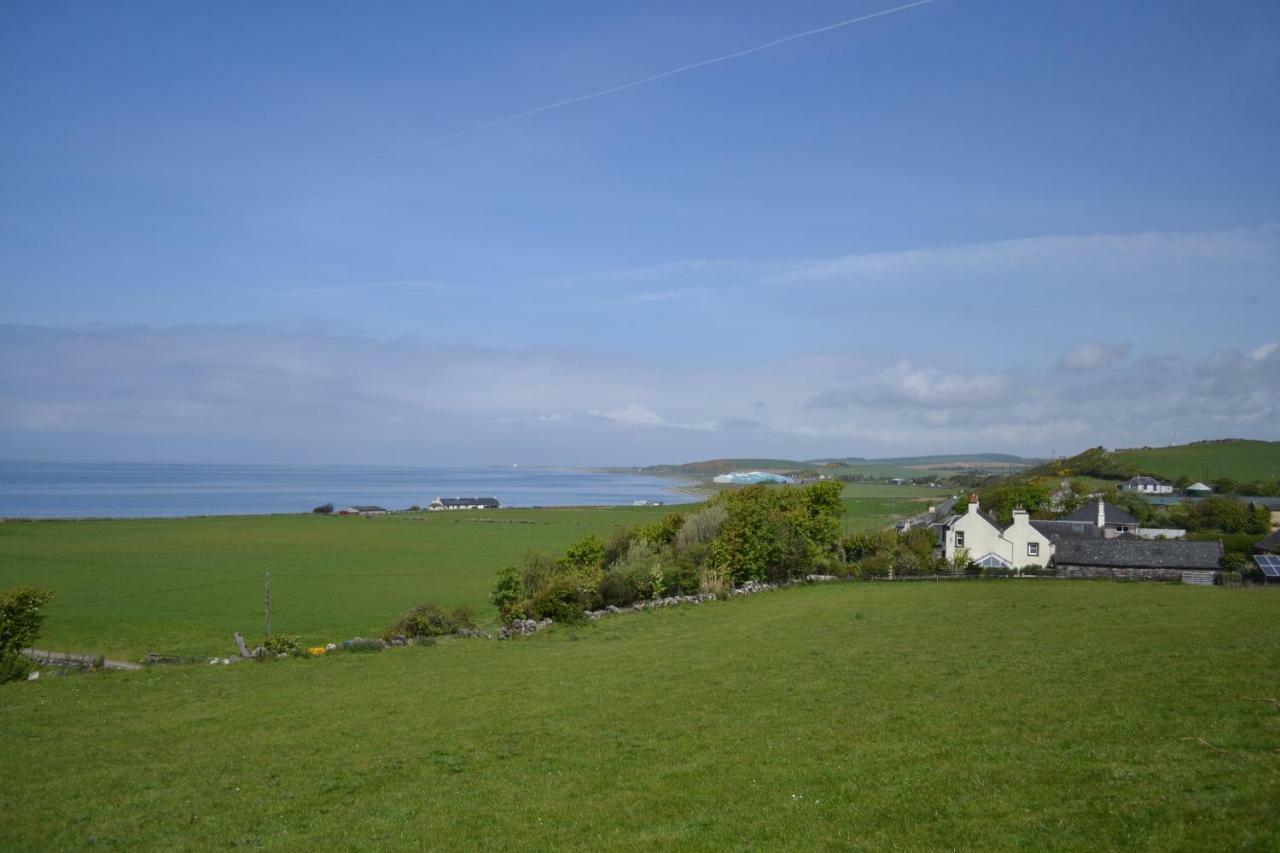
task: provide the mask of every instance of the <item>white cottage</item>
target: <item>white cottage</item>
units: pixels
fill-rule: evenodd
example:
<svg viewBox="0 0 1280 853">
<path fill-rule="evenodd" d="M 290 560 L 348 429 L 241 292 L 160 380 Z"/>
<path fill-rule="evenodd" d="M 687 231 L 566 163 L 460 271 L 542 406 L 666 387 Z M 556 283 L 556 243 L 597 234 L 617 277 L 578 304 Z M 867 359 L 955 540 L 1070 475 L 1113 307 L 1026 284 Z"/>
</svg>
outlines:
<svg viewBox="0 0 1280 853">
<path fill-rule="evenodd" d="M 973 562 L 986 568 L 1020 568 L 1026 566 L 1046 566 L 1052 556 L 1053 544 L 1046 535 L 1031 525 L 1029 514 L 1023 509 L 1013 511 L 1013 524 L 1003 529 L 994 518 L 980 511 L 977 498 L 970 500 L 966 514 L 954 516 L 940 526 L 945 559 L 952 560 L 962 551 L 966 551 Z"/>
</svg>

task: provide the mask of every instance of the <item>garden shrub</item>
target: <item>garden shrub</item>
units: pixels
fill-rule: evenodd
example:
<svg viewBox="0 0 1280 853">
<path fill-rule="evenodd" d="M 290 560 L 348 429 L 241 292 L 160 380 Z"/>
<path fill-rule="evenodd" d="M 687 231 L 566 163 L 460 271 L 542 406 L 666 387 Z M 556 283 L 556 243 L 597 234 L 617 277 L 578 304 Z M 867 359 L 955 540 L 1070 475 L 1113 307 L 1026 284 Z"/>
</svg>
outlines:
<svg viewBox="0 0 1280 853">
<path fill-rule="evenodd" d="M 355 653 L 376 653 L 384 650 L 384 644 L 380 640 L 364 638 L 353 638 L 355 639 L 345 641 L 341 644 L 341 648 L 345 651 Z"/>
</svg>

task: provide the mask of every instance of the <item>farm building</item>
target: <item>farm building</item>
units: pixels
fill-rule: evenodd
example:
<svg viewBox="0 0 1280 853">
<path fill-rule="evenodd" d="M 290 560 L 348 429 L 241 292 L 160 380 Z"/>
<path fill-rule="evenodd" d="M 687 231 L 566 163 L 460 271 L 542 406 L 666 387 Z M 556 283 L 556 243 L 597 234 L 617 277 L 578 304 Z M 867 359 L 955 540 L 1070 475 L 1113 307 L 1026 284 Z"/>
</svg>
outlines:
<svg viewBox="0 0 1280 853">
<path fill-rule="evenodd" d="M 338 515 L 373 515 L 384 514 L 389 511 L 382 507 L 374 505 L 354 505 L 336 511 Z"/>
<path fill-rule="evenodd" d="M 1186 494 L 1193 496 L 1207 496 L 1213 493 L 1213 488 L 1201 482 L 1197 482 L 1192 484 L 1185 489 Z"/>
<path fill-rule="evenodd" d="M 1144 494 L 1172 494 L 1174 490 L 1171 485 L 1164 484 L 1148 476 L 1136 476 L 1117 487 L 1122 491 L 1132 492 Z"/>
<path fill-rule="evenodd" d="M 491 509 L 499 508 L 500 504 L 496 498 L 488 497 L 458 497 L 448 498 L 438 497 L 428 506 L 429 510 Z"/>
<path fill-rule="evenodd" d="M 1182 581 L 1189 583 L 1213 584 L 1223 552 L 1221 541 L 1203 542 L 1148 540 L 1130 536 L 1109 539 L 1064 541 L 1056 548 L 1055 561 L 1059 576 L 1097 578 L 1104 577 L 1133 579 Z"/>
<path fill-rule="evenodd" d="M 1125 533 L 1136 533 L 1139 526 L 1138 519 L 1121 509 L 1100 499 L 1095 503 L 1087 503 L 1075 511 L 1062 517 L 1063 521 L 1092 523 L 1103 531 L 1103 538 L 1113 538 Z"/>
</svg>

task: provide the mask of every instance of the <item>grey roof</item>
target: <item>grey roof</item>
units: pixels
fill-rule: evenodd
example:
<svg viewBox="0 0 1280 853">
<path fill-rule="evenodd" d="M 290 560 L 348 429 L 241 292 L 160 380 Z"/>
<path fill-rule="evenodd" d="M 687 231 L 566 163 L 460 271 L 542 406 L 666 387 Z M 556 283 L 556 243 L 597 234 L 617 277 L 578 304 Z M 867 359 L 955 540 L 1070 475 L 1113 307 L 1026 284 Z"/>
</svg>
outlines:
<svg viewBox="0 0 1280 853">
<path fill-rule="evenodd" d="M 1198 491 L 1211 492 L 1213 488 L 1201 482 L 1197 482 L 1190 485 L 1186 488 L 1186 491 Z"/>
<path fill-rule="evenodd" d="M 1241 496 L 1238 500 L 1258 506 L 1263 506 L 1273 512 L 1280 511 L 1280 497 L 1272 496 Z"/>
<path fill-rule="evenodd" d="M 1130 525 L 1139 524 L 1138 519 L 1122 509 L 1109 503 L 1104 503 L 1105 519 L 1107 524 L 1121 524 Z M 1096 523 L 1097 517 L 1097 501 L 1090 501 L 1075 511 L 1063 517 L 1059 520 L 1070 521 L 1079 521 Z"/>
<path fill-rule="evenodd" d="M 1280 553 L 1280 530 L 1277 530 L 1264 538 L 1255 544 L 1255 550 L 1267 551 L 1276 553 Z"/>
<path fill-rule="evenodd" d="M 479 506 L 493 508 L 499 507 L 499 503 L 497 499 L 490 497 L 455 497 L 453 498 L 437 498 L 436 502 L 445 507 L 460 507 Z"/>
<path fill-rule="evenodd" d="M 1065 539 L 1094 539 L 1101 538 L 1101 529 L 1097 527 L 1095 522 L 1075 521 L 1060 519 L 1058 520 L 1034 520 L 1030 521 L 1031 526 L 1047 537 L 1056 542 Z"/>
<path fill-rule="evenodd" d="M 1158 480 L 1148 476 L 1141 475 L 1132 477 L 1126 484 L 1133 486 L 1157 486 L 1162 485 Z"/>
<path fill-rule="evenodd" d="M 1113 539 L 1071 540 L 1063 542 L 1056 547 L 1055 563 L 1062 564 L 1107 567 L 1160 568 L 1194 570 L 1217 569 L 1223 552 L 1221 541 L 1202 542 L 1179 540 L 1143 540 L 1132 536 Z"/>
<path fill-rule="evenodd" d="M 374 505 L 355 505 L 349 508 L 362 513 L 377 512 L 387 512 L 386 508 Z"/>
</svg>

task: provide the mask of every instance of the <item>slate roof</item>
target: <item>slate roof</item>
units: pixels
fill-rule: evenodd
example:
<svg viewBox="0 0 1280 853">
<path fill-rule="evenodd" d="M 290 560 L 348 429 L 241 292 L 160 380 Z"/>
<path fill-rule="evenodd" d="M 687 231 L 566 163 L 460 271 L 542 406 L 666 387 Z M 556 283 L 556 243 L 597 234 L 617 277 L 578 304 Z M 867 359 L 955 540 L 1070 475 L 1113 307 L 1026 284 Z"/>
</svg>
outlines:
<svg viewBox="0 0 1280 853">
<path fill-rule="evenodd" d="M 1280 530 L 1277 530 L 1264 538 L 1255 544 L 1255 551 L 1264 551 L 1274 553 L 1280 553 Z"/>
<path fill-rule="evenodd" d="M 1057 520 L 1030 520 L 1031 526 L 1054 542 L 1069 539 L 1097 539 L 1102 537 L 1101 529 L 1097 527 L 1095 521 L 1074 521 L 1063 519 Z"/>
<path fill-rule="evenodd" d="M 1216 541 L 1198 542 L 1179 540 L 1143 540 L 1133 536 L 1111 539 L 1083 540 L 1067 540 L 1057 546 L 1054 560 L 1059 564 L 1122 568 L 1162 568 L 1184 570 L 1217 570 L 1223 551 L 1221 543 Z"/>
<path fill-rule="evenodd" d="M 437 498 L 435 502 L 444 507 L 469 507 L 476 506 L 488 508 L 499 508 L 499 503 L 497 499 L 490 497 L 456 497 L 454 498 Z"/>
<path fill-rule="evenodd" d="M 387 512 L 386 508 L 374 505 L 356 505 L 349 508 L 352 510 L 362 513 Z"/>
<path fill-rule="evenodd" d="M 1105 521 L 1108 525 L 1116 524 L 1135 525 L 1139 523 L 1138 519 L 1125 511 L 1109 503 L 1104 503 Z M 1068 521 L 1077 521 L 1090 522 L 1096 525 L 1097 517 L 1097 501 L 1090 501 L 1075 511 L 1063 517 L 1059 520 Z"/>
<path fill-rule="evenodd" d="M 1132 478 L 1125 484 L 1131 487 L 1142 486 L 1157 486 L 1164 485 L 1152 477 L 1139 475 Z"/>
</svg>

